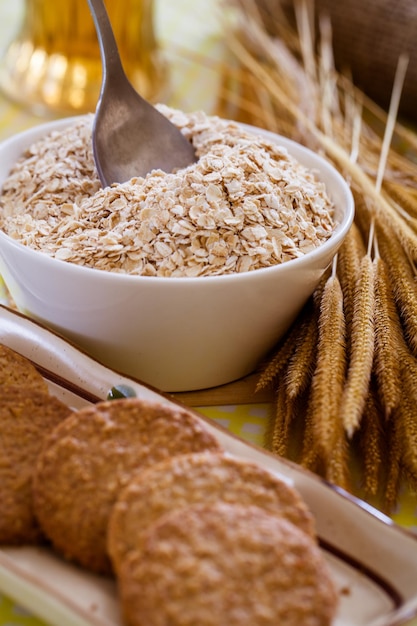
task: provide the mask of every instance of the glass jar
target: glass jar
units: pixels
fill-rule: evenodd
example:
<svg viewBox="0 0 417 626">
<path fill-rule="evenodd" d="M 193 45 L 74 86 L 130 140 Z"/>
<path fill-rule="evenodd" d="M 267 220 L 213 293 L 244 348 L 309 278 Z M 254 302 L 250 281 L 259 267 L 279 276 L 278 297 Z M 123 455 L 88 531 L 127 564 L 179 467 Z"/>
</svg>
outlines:
<svg viewBox="0 0 417 626">
<path fill-rule="evenodd" d="M 25 0 L 22 22 L 18 34 L 8 47 L 0 67 L 0 86 L 6 95 L 36 113 L 53 115 L 82 113 L 95 110 L 101 86 L 102 67 L 98 40 L 87 0 Z M 134 86 L 143 97 L 151 101 L 157 101 L 165 83 L 166 69 L 155 37 L 153 0 L 106 0 L 106 6 L 126 73 Z"/>
</svg>

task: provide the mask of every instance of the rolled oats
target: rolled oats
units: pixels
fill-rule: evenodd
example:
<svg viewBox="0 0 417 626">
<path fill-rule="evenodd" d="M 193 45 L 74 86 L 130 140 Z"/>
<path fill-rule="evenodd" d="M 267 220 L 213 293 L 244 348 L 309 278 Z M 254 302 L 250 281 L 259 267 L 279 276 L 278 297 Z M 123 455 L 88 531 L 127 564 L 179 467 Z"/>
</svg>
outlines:
<svg viewBox="0 0 417 626">
<path fill-rule="evenodd" d="M 55 132 L 34 144 L 17 163 L 4 183 L 0 200 L 0 227 L 13 238 L 30 247 L 65 261 L 109 271 L 149 276 L 209 276 L 249 271 L 274 265 L 302 256 L 320 245 L 330 237 L 334 228 L 333 207 L 323 184 L 315 179 L 314 174 L 291 157 L 286 150 L 262 137 L 255 137 L 233 122 L 207 116 L 201 112 L 187 114 L 159 105 L 160 110 L 171 119 L 194 144 L 199 160 L 183 170 L 172 173 L 153 171 L 144 178 L 134 178 L 127 182 L 102 189 L 95 168 L 91 143 L 92 116 L 86 116 L 62 132 Z"/>
</svg>

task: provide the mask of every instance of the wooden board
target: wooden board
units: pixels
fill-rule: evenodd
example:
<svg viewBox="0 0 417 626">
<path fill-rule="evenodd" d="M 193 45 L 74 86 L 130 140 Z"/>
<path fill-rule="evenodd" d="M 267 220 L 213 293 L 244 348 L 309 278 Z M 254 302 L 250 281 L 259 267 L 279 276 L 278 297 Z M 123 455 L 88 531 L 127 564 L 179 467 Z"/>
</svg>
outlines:
<svg viewBox="0 0 417 626">
<path fill-rule="evenodd" d="M 206 406 L 234 405 L 243 404 L 260 404 L 273 402 L 273 389 L 264 389 L 257 391 L 256 388 L 259 378 L 259 372 L 255 372 L 247 376 L 234 382 L 209 389 L 185 392 L 179 392 L 172 394 L 178 400 L 191 407 Z"/>
</svg>

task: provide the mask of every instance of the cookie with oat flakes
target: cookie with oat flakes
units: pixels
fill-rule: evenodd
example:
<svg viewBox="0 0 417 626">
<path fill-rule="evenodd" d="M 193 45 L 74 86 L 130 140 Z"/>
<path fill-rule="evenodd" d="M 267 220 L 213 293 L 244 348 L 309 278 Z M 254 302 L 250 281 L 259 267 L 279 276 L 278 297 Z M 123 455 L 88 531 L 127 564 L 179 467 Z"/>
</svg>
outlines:
<svg viewBox="0 0 417 626">
<path fill-rule="evenodd" d="M 58 552 L 66 558 L 77 562 L 86 568 L 99 573 L 111 573 L 112 569 L 106 546 L 107 527 L 110 513 L 119 493 L 134 473 L 171 456 L 205 450 L 220 450 L 218 442 L 192 413 L 184 409 L 163 403 L 147 401 L 139 398 L 130 398 L 102 402 L 78 411 L 53 431 L 38 461 L 34 481 L 34 496 L 35 510 L 43 530 Z"/>
<path fill-rule="evenodd" d="M 35 464 L 46 436 L 56 425 L 69 416 L 71 410 L 55 397 L 37 389 L 27 389 L 20 383 L 15 386 L 2 387 L 0 412 L 0 544 L 17 545 L 38 543 L 43 537 L 33 513 L 32 486 L 32 478 Z"/>
<path fill-rule="evenodd" d="M 330 626 L 337 608 L 338 597 L 324 557 L 312 538 L 281 517 L 274 516 L 257 507 L 218 503 L 191 506 L 164 516 L 151 526 L 145 536 L 143 550 L 131 552 L 123 564 L 118 578 L 124 616 L 129 626 L 234 626 Z"/>
<path fill-rule="evenodd" d="M 45 381 L 41 375 L 30 361 L 14 350 L 0 343 L 0 386 L 13 386 L 17 385 L 26 388 L 32 388 L 47 393 L 48 389 Z"/>
<path fill-rule="evenodd" d="M 221 501 L 233 504 L 257 505 L 271 513 L 285 517 L 312 537 L 315 537 L 314 521 L 311 514 L 295 489 L 279 477 L 254 463 L 236 458 L 222 453 L 202 452 L 173 457 L 136 474 L 120 494 L 112 511 L 108 528 L 108 549 L 115 571 L 118 571 L 127 554 L 134 550 L 140 551 L 148 528 L 160 517 L 171 511 L 184 508 L 190 505 Z"/>
</svg>

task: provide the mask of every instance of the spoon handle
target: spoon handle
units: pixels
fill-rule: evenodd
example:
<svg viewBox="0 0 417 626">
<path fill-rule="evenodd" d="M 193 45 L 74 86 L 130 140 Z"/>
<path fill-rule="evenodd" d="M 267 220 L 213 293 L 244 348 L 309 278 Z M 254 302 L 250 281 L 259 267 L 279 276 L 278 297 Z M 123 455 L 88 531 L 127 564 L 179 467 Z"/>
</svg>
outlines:
<svg viewBox="0 0 417 626">
<path fill-rule="evenodd" d="M 105 77 L 113 73 L 120 75 L 120 72 L 124 73 L 117 45 L 105 5 L 103 0 L 88 0 L 89 7 L 94 21 L 100 47 L 103 69 L 103 85 L 105 82 Z"/>
</svg>

